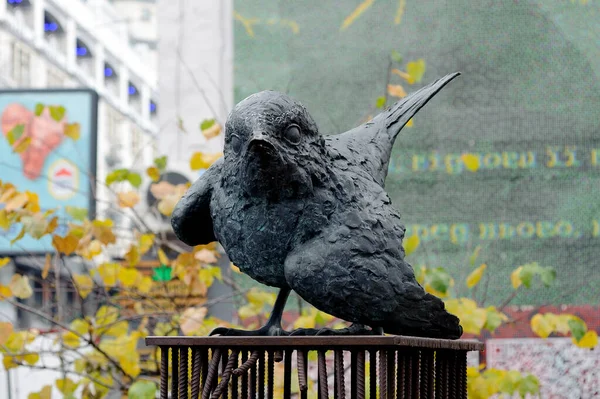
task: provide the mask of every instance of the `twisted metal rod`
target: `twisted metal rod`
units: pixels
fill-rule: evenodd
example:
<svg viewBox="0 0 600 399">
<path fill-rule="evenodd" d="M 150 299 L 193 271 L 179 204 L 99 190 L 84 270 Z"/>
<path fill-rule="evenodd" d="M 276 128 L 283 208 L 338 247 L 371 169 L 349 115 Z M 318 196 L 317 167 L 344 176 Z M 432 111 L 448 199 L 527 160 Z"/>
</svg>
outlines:
<svg viewBox="0 0 600 399">
<path fill-rule="evenodd" d="M 232 349 L 231 355 L 229 357 L 225 367 L 222 373 L 221 380 L 217 387 L 215 389 L 210 399 L 218 399 L 227 389 L 228 384 L 234 367 L 235 362 L 237 362 L 238 354 L 238 350 Z"/>
</svg>

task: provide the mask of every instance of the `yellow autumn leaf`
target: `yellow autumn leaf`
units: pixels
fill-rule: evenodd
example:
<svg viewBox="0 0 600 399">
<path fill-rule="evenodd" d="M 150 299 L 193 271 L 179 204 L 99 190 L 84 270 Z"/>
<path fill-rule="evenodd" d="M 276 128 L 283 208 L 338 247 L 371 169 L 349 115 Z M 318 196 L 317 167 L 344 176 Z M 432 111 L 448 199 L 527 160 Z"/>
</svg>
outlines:
<svg viewBox="0 0 600 399">
<path fill-rule="evenodd" d="M 97 269 L 100 276 L 103 282 L 106 287 L 112 287 L 116 285 L 119 271 L 122 266 L 116 263 L 102 263 Z"/>
<path fill-rule="evenodd" d="M 10 287 L 6 286 L 0 284 L 0 300 L 6 299 L 12 297 L 13 295 L 11 290 Z"/>
<path fill-rule="evenodd" d="M 10 262 L 11 258 L 9 257 L 2 257 L 4 258 L 0 258 L 0 268 L 1 268 L 5 266 Z"/>
<path fill-rule="evenodd" d="M 375 0 L 365 0 L 357 6 L 350 15 L 345 18 L 341 26 L 340 30 L 342 31 L 346 29 L 353 24 L 355 20 L 359 17 L 373 4 Z"/>
<path fill-rule="evenodd" d="M 394 19 L 394 23 L 397 25 L 401 23 L 402 17 L 403 16 L 406 4 L 406 0 L 399 0 L 399 5 L 397 10 L 396 15 Z"/>
<path fill-rule="evenodd" d="M 55 217 L 52 217 L 48 223 L 47 228 L 46 226 L 45 234 L 50 234 L 54 232 L 58 226 L 58 217 L 54 216 Z"/>
<path fill-rule="evenodd" d="M 25 207 L 29 212 L 35 213 L 40 212 L 41 209 L 39 205 L 39 197 L 37 193 L 26 191 L 25 194 L 27 195 L 28 199 L 27 204 Z"/>
<path fill-rule="evenodd" d="M 554 322 L 555 324 L 555 328 L 556 332 L 561 333 L 559 334 L 567 335 L 570 331 L 569 321 L 573 319 L 575 317 L 574 316 L 567 314 L 562 314 L 560 315 L 556 315 Z"/>
<path fill-rule="evenodd" d="M 126 335 L 129 329 L 129 324 L 127 321 L 123 320 L 113 324 L 109 327 L 105 329 L 100 332 L 101 334 L 110 336 L 118 338 L 119 337 Z"/>
<path fill-rule="evenodd" d="M 241 306 L 238 310 L 238 315 L 240 319 L 244 320 L 248 318 L 253 317 L 257 315 L 262 312 L 262 307 L 259 308 L 252 304 L 248 304 Z"/>
<path fill-rule="evenodd" d="M 75 141 L 77 141 L 80 137 L 80 124 L 78 123 L 73 123 L 69 124 L 66 124 L 64 128 L 64 134 L 68 137 Z"/>
<path fill-rule="evenodd" d="M 80 319 L 75 319 L 69 325 L 72 330 L 83 336 L 85 336 L 89 334 L 91 327 L 91 326 L 86 320 Z"/>
<path fill-rule="evenodd" d="M 19 274 L 12 275 L 11 281 L 9 285 L 10 290 L 14 296 L 20 299 L 27 299 L 33 295 L 33 291 L 30 284 L 27 276 L 23 276 Z"/>
<path fill-rule="evenodd" d="M 598 345 L 598 336 L 595 330 L 588 330 L 578 343 L 574 337 L 572 337 L 572 339 L 573 343 L 579 347 L 582 348 L 592 349 Z"/>
<path fill-rule="evenodd" d="M 390 71 L 394 74 L 395 74 L 408 81 L 411 78 L 409 74 L 405 72 L 395 68 Z"/>
<path fill-rule="evenodd" d="M 84 299 L 91 293 L 94 287 L 94 283 L 92 279 L 89 275 L 79 274 L 74 274 L 73 277 L 74 284 L 75 284 L 80 295 Z"/>
<path fill-rule="evenodd" d="M 217 160 L 222 157 L 223 153 L 211 153 L 195 152 L 192 156 L 190 160 L 190 167 L 192 170 L 207 169 Z"/>
<path fill-rule="evenodd" d="M 102 243 L 98 240 L 95 239 L 88 243 L 85 247 L 81 248 L 80 247 L 80 252 L 77 252 L 86 259 L 91 260 L 96 256 L 102 253 Z"/>
<path fill-rule="evenodd" d="M 537 335 L 543 338 L 547 338 L 554 330 L 555 326 L 553 322 L 553 317 L 545 317 L 545 315 L 538 313 L 532 317 L 530 322 L 532 331 Z"/>
<path fill-rule="evenodd" d="M 27 399 L 52 399 L 52 386 L 50 385 L 45 385 L 39 392 L 31 393 L 29 394 Z"/>
<path fill-rule="evenodd" d="M 137 290 L 142 293 L 148 293 L 152 289 L 153 281 L 151 277 L 149 276 L 143 276 L 136 286 Z"/>
<path fill-rule="evenodd" d="M 52 245 L 57 251 L 66 255 L 72 254 L 76 249 L 79 243 L 79 239 L 71 234 L 69 234 L 63 237 L 56 235 L 52 235 Z"/>
<path fill-rule="evenodd" d="M 5 230 L 9 228 L 11 224 L 11 219 L 10 221 L 9 216 L 5 209 L 0 209 L 0 229 L 1 229 Z"/>
<path fill-rule="evenodd" d="M 21 356 L 23 361 L 30 365 L 34 365 L 39 361 L 40 357 L 41 356 L 37 353 L 28 353 L 28 354 Z"/>
<path fill-rule="evenodd" d="M 469 153 L 465 154 L 461 154 L 461 159 L 463 162 L 468 171 L 475 172 L 480 168 L 480 162 L 479 157 Z"/>
<path fill-rule="evenodd" d="M 116 307 L 108 306 L 104 305 L 99 308 L 95 315 L 95 322 L 96 326 L 101 327 L 114 323 L 117 319 L 119 315 L 119 311 Z"/>
<path fill-rule="evenodd" d="M 314 328 L 316 324 L 316 319 L 315 315 L 304 315 L 297 318 L 294 323 L 294 329 L 303 328 Z"/>
<path fill-rule="evenodd" d="M 160 248 L 157 250 L 159 261 L 161 264 L 162 265 L 168 266 L 169 264 L 169 260 L 164 251 Z"/>
<path fill-rule="evenodd" d="M 14 330 L 13 325 L 9 322 L 0 322 L 0 345 L 4 345 L 8 340 L 10 336 L 13 332 Z"/>
<path fill-rule="evenodd" d="M 139 194 L 134 191 L 129 191 L 127 192 L 122 192 L 117 194 L 117 198 L 119 207 L 124 208 L 132 208 L 137 204 L 139 203 L 140 199 L 140 198 Z"/>
<path fill-rule="evenodd" d="M 154 166 L 153 166 L 146 168 L 146 173 L 150 178 L 153 182 L 158 182 L 160 179 L 160 172 L 158 168 Z"/>
<path fill-rule="evenodd" d="M 407 64 L 406 71 L 409 77 L 406 81 L 410 84 L 419 83 L 423 76 L 426 68 L 425 59 L 419 59 L 416 61 L 408 62 Z"/>
<path fill-rule="evenodd" d="M 66 331 L 62 336 L 62 340 L 64 345 L 71 348 L 76 348 L 80 346 L 80 340 L 78 336 L 74 333 L 70 331 Z"/>
<path fill-rule="evenodd" d="M 129 266 L 135 266 L 139 263 L 140 259 L 140 254 L 138 249 L 136 245 L 131 245 L 128 251 L 125 255 L 125 259 L 128 263 Z"/>
<path fill-rule="evenodd" d="M 138 279 L 139 272 L 137 269 L 128 267 L 122 267 L 119 271 L 118 278 L 122 285 L 127 288 L 135 285 Z"/>
<path fill-rule="evenodd" d="M 402 98 L 407 96 L 407 94 L 403 87 L 400 85 L 396 85 L 388 84 L 387 88 L 388 94 L 395 97 Z"/>
<path fill-rule="evenodd" d="M 52 265 L 51 260 L 51 254 L 46 254 L 45 259 L 45 263 L 41 274 L 42 278 L 42 279 L 46 279 L 48 275 L 50 269 Z"/>
<path fill-rule="evenodd" d="M 13 368 L 19 367 L 19 366 L 16 362 L 15 364 L 14 357 L 12 356 L 4 355 L 3 358 L 3 365 L 6 370 L 9 370 Z"/>
<path fill-rule="evenodd" d="M 277 296 L 273 293 L 263 291 L 255 287 L 251 288 L 246 295 L 249 302 L 259 308 L 261 308 L 265 305 L 273 305 Z"/>
<path fill-rule="evenodd" d="M 411 118 L 406 124 L 405 126 L 411 128 L 409 127 L 413 127 L 414 123 L 413 124 L 413 119 Z"/>
<path fill-rule="evenodd" d="M 482 264 L 476 269 L 472 271 L 469 275 L 466 280 L 467 288 L 471 288 L 478 284 L 482 277 L 484 272 L 487 267 L 487 265 L 486 264 Z"/>
<path fill-rule="evenodd" d="M 57 379 L 55 382 L 56 386 L 61 393 L 66 396 L 72 395 L 75 391 L 79 385 L 79 382 L 75 382 L 69 378 L 64 378 L 60 379 Z"/>
<path fill-rule="evenodd" d="M 430 285 L 432 284 L 426 283 L 424 288 L 426 292 L 427 292 L 442 299 L 448 297 L 449 295 L 449 291 L 443 292 L 437 290 Z"/>
<path fill-rule="evenodd" d="M 241 271 L 235 264 L 231 263 L 230 264 L 230 268 L 236 273 L 241 273 Z"/>
<path fill-rule="evenodd" d="M 519 266 L 518 268 L 514 270 L 511 274 L 511 283 L 514 289 L 517 289 L 522 283 L 520 276 L 520 274 L 523 268 L 523 266 Z"/>
<path fill-rule="evenodd" d="M 411 235 L 411 236 L 407 238 L 404 240 L 404 244 L 405 256 L 409 256 L 411 254 L 419 247 L 420 243 L 420 239 L 418 235 Z"/>
<path fill-rule="evenodd" d="M 105 220 L 94 220 L 92 223 L 92 232 L 96 239 L 100 241 L 102 244 L 106 245 L 111 244 L 116 242 L 116 238 L 112 230 L 113 222 L 109 219 Z"/>
<path fill-rule="evenodd" d="M 138 239 L 138 244 L 140 256 L 144 254 L 151 249 L 154 243 L 155 234 L 141 234 Z"/>
<path fill-rule="evenodd" d="M 193 335 L 198 332 L 202 329 L 205 317 L 207 313 L 207 308 L 203 307 L 190 307 L 185 310 L 181 316 L 180 323 L 180 327 L 184 335 Z"/>
<path fill-rule="evenodd" d="M 210 139 L 215 137 L 219 135 L 220 134 L 222 129 L 220 124 L 215 122 L 209 128 L 202 130 L 202 134 L 206 139 Z"/>
<path fill-rule="evenodd" d="M 6 202 L 4 209 L 6 212 L 10 212 L 23 208 L 26 204 L 28 200 L 28 197 L 26 193 L 19 193 Z"/>
<path fill-rule="evenodd" d="M 28 136 L 19 141 L 13 148 L 13 152 L 20 154 L 28 149 L 31 143 L 31 137 Z"/>
</svg>

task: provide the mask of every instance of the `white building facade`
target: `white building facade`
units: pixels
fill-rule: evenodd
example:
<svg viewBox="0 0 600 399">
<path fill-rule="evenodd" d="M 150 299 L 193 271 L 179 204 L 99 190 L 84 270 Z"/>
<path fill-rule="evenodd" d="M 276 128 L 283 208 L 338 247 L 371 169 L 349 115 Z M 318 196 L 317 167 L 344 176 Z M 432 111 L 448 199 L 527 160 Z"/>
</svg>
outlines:
<svg viewBox="0 0 600 399">
<path fill-rule="evenodd" d="M 155 146 L 157 131 L 157 87 L 156 70 L 138 55 L 130 44 L 127 26 L 121 23 L 122 15 L 106 0 L 0 0 L 0 88 L 91 88 L 99 94 L 98 129 L 97 180 L 103 181 L 108 171 L 118 167 L 140 169 L 150 164 L 155 154 Z M 100 201 L 97 209 L 100 215 L 104 212 Z M 99 184 L 98 195 L 102 197 L 102 188 Z"/>
</svg>

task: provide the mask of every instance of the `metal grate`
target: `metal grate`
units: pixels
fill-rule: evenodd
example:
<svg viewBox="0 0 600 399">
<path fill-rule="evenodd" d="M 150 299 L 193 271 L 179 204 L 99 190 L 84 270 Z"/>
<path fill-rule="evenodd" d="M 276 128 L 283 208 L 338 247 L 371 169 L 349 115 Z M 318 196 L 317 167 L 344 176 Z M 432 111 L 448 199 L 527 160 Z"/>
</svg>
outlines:
<svg viewBox="0 0 600 399">
<path fill-rule="evenodd" d="M 396 398 L 467 398 L 466 355 L 468 351 L 481 351 L 484 344 L 471 340 L 447 340 L 394 336 L 366 336 L 328 337 L 146 337 L 146 345 L 159 346 L 161 350 L 160 377 L 160 399 L 259 398 L 307 398 L 310 383 L 320 399 L 333 397 L 354 399 L 371 398 L 389 399 Z M 276 377 L 282 381 L 282 394 L 275 391 Z M 276 376 L 275 365 L 284 362 L 280 377 Z M 309 365 L 311 371 L 316 370 L 316 378 L 309 378 Z M 295 372 L 298 382 L 292 387 Z"/>
</svg>

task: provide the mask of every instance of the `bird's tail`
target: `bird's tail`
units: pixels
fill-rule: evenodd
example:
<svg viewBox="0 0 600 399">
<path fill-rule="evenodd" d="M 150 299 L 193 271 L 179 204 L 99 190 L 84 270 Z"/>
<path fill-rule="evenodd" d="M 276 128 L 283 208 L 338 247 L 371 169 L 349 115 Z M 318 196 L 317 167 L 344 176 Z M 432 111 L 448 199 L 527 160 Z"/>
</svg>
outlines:
<svg viewBox="0 0 600 399">
<path fill-rule="evenodd" d="M 463 331 L 458 318 L 446 311 L 443 301 L 427 292 L 414 306 L 407 306 L 397 310 L 392 318 L 382 326 L 385 333 L 408 336 L 450 339 L 459 339 Z"/>
<path fill-rule="evenodd" d="M 388 135 L 392 146 L 398 134 L 410 119 L 432 98 L 447 84 L 461 74 L 458 72 L 447 75 L 424 87 L 417 91 L 410 94 L 397 102 L 388 110 L 380 115 L 384 117 Z"/>
</svg>

